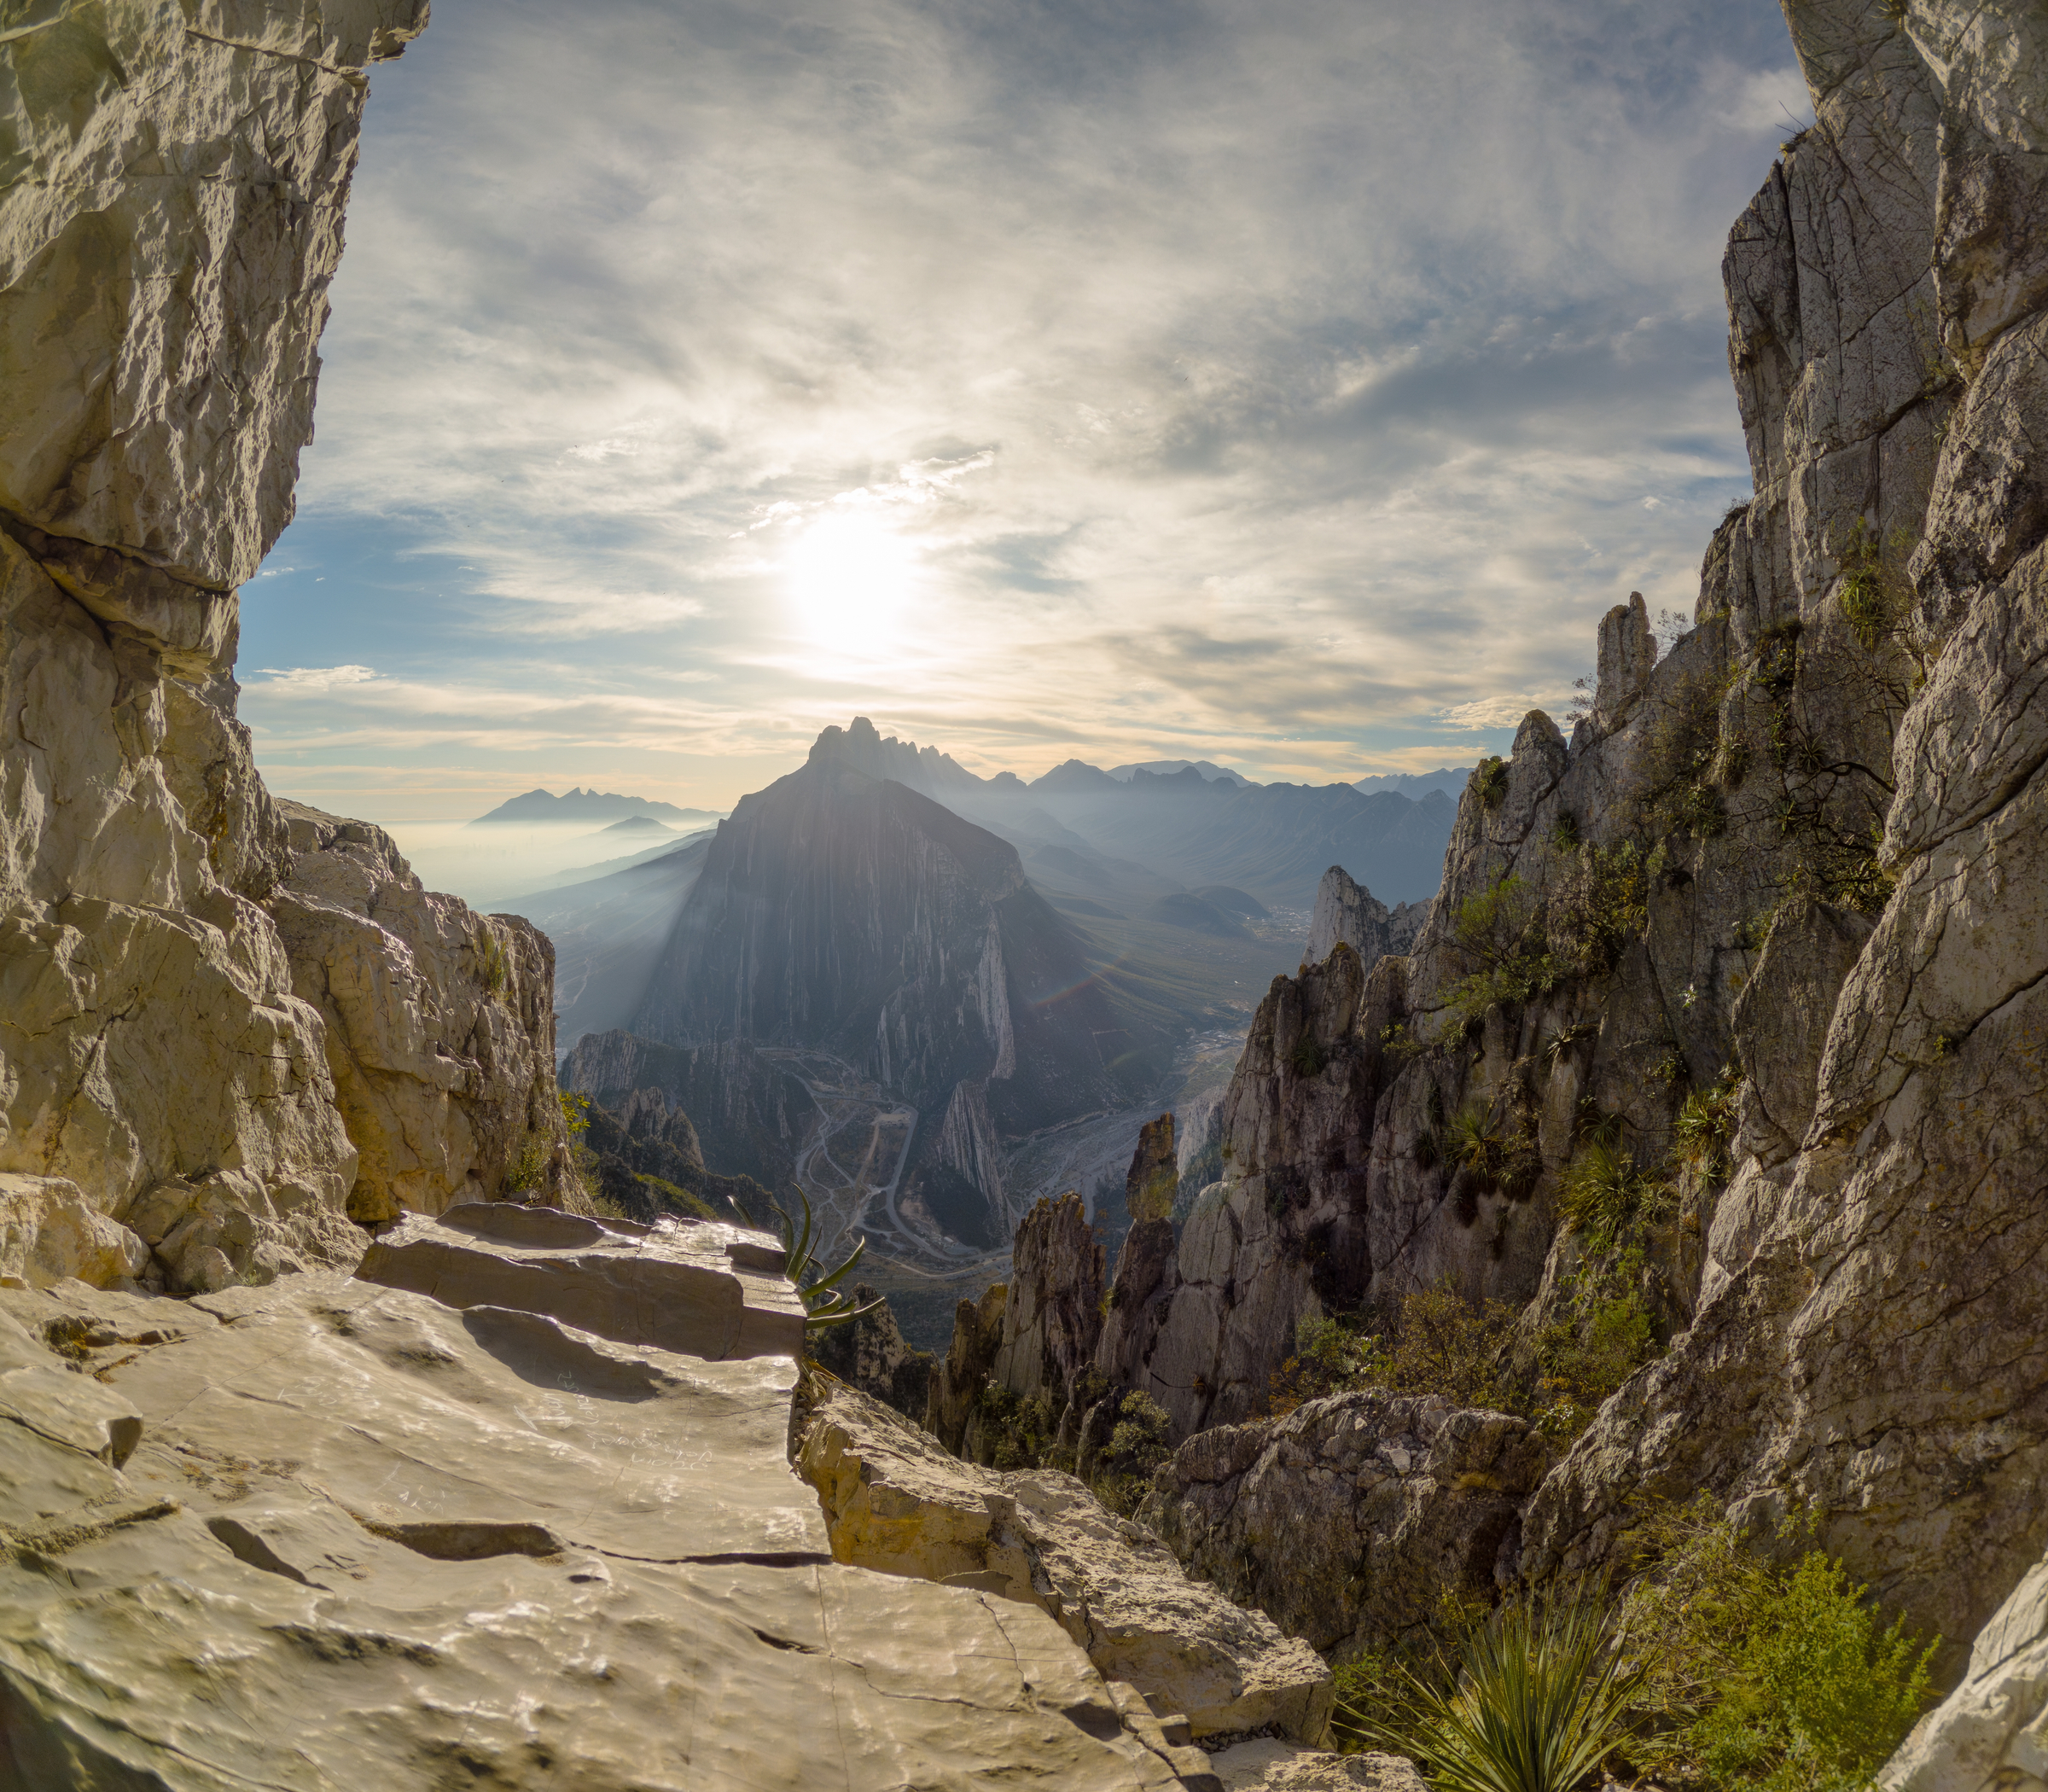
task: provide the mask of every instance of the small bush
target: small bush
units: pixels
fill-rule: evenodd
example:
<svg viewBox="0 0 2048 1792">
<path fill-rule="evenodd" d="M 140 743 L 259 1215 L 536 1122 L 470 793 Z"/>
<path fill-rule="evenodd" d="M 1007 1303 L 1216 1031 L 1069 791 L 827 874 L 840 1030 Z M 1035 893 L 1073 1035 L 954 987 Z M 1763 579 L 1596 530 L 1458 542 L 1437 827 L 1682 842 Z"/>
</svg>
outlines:
<svg viewBox="0 0 2048 1792">
<path fill-rule="evenodd" d="M 494 998 L 501 997 L 507 988 L 509 978 L 509 964 L 503 946 L 488 924 L 480 925 L 472 940 L 472 949 L 478 961 L 479 979 Z"/>
<path fill-rule="evenodd" d="M 1097 1465 L 1091 1485 L 1097 1498 L 1111 1510 L 1127 1516 L 1135 1511 L 1149 1488 L 1154 1470 L 1172 1454 L 1169 1415 L 1143 1391 L 1126 1395 L 1117 1409 L 1117 1420 Z"/>
<path fill-rule="evenodd" d="M 1661 1218 L 1670 1196 L 1668 1188 L 1655 1178 L 1638 1172 L 1632 1156 L 1613 1138 L 1595 1137 L 1585 1143 L 1565 1172 L 1560 1207 L 1561 1219 L 1566 1231 L 1583 1233 L 1594 1248 L 1610 1248 L 1632 1227 Z"/>
<path fill-rule="evenodd" d="M 1510 776 L 1509 764 L 1500 756 L 1481 759 L 1472 776 L 1472 786 L 1484 807 L 1490 811 L 1499 808 L 1508 792 Z"/>
<path fill-rule="evenodd" d="M 1492 1005 L 1519 1006 L 1554 990 L 1567 975 L 1567 969 L 1547 951 L 1542 902 L 1521 878 L 1509 876 L 1461 903 L 1452 923 L 1452 935 L 1459 953 L 1475 969 L 1446 992 L 1449 1004 L 1469 1021 L 1479 1019 Z"/>
<path fill-rule="evenodd" d="M 1726 1169 L 1726 1148 L 1735 1129 L 1743 1079 L 1739 1069 L 1731 1064 L 1724 1068 L 1719 1079 L 1711 1088 L 1689 1095 L 1674 1125 L 1675 1148 L 1681 1157 L 1702 1167 L 1716 1178 Z"/>
<path fill-rule="evenodd" d="M 1393 1365 L 1379 1337 L 1359 1335 L 1353 1324 L 1338 1318 L 1303 1317 L 1297 1322 L 1295 1351 L 1270 1379 L 1266 1411 L 1274 1417 L 1283 1416 L 1312 1399 L 1357 1388 L 1388 1386 Z"/>
<path fill-rule="evenodd" d="M 1887 1626 L 1841 1563 L 1811 1548 L 1788 1564 L 1768 1563 L 1743 1551 L 1733 1527 L 1704 1494 L 1690 1506 L 1655 1514 L 1644 1537 L 1655 1560 L 1631 1591 L 1623 1612 L 1630 1651 L 1645 1669 L 1645 1705 L 1661 1717 L 1661 1731 L 1638 1750 L 1639 1764 L 1701 1783 L 1715 1792 L 1760 1787 L 1767 1792 L 1858 1792 L 1894 1749 L 1931 1699 L 1929 1666 L 1936 1643 L 1921 1646 L 1898 1620 Z M 1802 1531 L 1795 1520 L 1780 1536 L 1793 1542 Z"/>
<path fill-rule="evenodd" d="M 1388 1369 L 1388 1384 L 1395 1393 L 1442 1393 L 1458 1406 L 1499 1408 L 1518 1405 L 1504 1374 L 1503 1351 L 1517 1317 L 1515 1307 L 1492 1299 L 1475 1306 L 1459 1295 L 1447 1279 L 1434 1288 L 1408 1295 L 1402 1303 Z"/>
<path fill-rule="evenodd" d="M 1323 1048 L 1312 1033 L 1304 1030 L 1295 1040 L 1287 1056 L 1287 1062 L 1297 1076 L 1306 1078 L 1318 1076 L 1325 1066 L 1326 1059 Z"/>
</svg>

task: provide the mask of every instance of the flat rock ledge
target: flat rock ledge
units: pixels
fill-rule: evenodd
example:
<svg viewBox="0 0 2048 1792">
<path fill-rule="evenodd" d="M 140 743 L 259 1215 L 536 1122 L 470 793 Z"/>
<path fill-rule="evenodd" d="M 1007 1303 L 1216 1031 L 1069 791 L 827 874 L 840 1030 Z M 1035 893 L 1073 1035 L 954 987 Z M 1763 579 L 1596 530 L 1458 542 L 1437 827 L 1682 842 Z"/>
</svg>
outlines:
<svg viewBox="0 0 2048 1792">
<path fill-rule="evenodd" d="M 778 1788 L 1220 1790 L 1221 1782 L 1126 1690 L 1109 1686 L 1057 1623 L 1033 1604 L 834 1563 L 823 1513 L 785 1457 L 796 1364 L 786 1354 L 716 1360 L 605 1338 L 548 1315 L 477 1300 L 459 1310 L 417 1293 L 322 1271 L 182 1300 L 95 1289 L 78 1280 L 0 1291 L 0 1784 L 218 1792 L 257 1785 L 338 1792 L 470 1785 L 610 1792 L 778 1792 Z"/>
<path fill-rule="evenodd" d="M 438 1217 L 410 1213 L 373 1242 L 357 1272 L 364 1280 L 419 1293 L 456 1309 L 490 1305 L 543 1314 L 600 1336 L 716 1361 L 756 1357 L 799 1357 L 802 1351 L 806 1315 L 800 1297 L 783 1277 L 784 1251 L 772 1235 L 715 1222 L 670 1218 L 653 1225 L 510 1203 L 474 1202 L 454 1205 Z"/>
<path fill-rule="evenodd" d="M 1185 1719 L 1191 1737 L 1269 1730 L 1312 1744 L 1326 1734 L 1332 1699 L 1330 1672 L 1309 1644 L 1288 1637 L 1264 1615 L 1239 1608 L 1207 1584 L 1189 1578 L 1164 1543 L 1144 1527 L 1111 1515 L 1076 1478 L 1050 1469 L 1002 1474 L 960 1461 L 881 1403 L 821 1376 L 808 1382 L 794 1453 L 801 1473 L 818 1491 L 835 1561 L 980 1592 L 1041 1609 L 1059 1623 L 1107 1678 L 1137 1687 L 1155 1715 Z"/>
</svg>

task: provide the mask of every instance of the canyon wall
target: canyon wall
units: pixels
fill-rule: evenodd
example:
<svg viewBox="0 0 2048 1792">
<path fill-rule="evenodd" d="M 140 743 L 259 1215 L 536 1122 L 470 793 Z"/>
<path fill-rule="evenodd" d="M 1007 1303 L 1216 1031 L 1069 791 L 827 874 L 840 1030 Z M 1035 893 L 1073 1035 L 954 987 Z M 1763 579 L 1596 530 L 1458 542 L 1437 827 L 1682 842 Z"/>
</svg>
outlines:
<svg viewBox="0 0 2048 1792">
<path fill-rule="evenodd" d="M 1367 964 L 1341 937 L 1337 889 L 1324 916 L 1334 948 L 1261 1003 L 1224 1108 L 1224 1173 L 1173 1239 L 1132 1236 L 1116 1270 L 1097 1364 L 1111 1384 L 1150 1393 L 1182 1439 L 1260 1411 L 1302 1318 L 1353 1312 L 1384 1327 L 1409 1296 L 1441 1289 L 1518 1308 L 1524 1362 L 1600 1249 L 1564 1208 L 1572 1177 L 1603 1152 L 1626 1201 L 1662 1203 L 1640 1226 L 1636 1288 L 1659 1354 L 1621 1386 L 1526 1504 L 1523 1572 L 1626 1568 L 1642 1502 L 1710 1490 L 1762 1535 L 1796 1506 L 1876 1596 L 1958 1650 L 2048 1545 L 2048 1355 L 2044 1355 L 2048 940 L 2042 886 L 2048 731 L 2039 689 L 2048 619 L 2048 24 L 2037 5 L 1797 0 L 1787 16 L 1818 108 L 1731 231 L 1725 265 L 1731 360 L 1755 491 L 1721 521 L 1706 553 L 1692 628 L 1661 656 L 1639 595 L 1600 623 L 1597 688 L 1569 732 L 1533 711 L 1505 758 L 1481 763 L 1462 797 L 1440 893 L 1409 955 Z"/>
<path fill-rule="evenodd" d="M 235 713 L 237 591 L 291 517 L 299 450 L 309 439 L 320 336 L 371 62 L 394 55 L 426 25 L 425 0 L 154 5 L 20 8 L 0 46 L 0 113 L 9 172 L 0 214 L 0 1193 L 13 1225 L 125 1226 L 125 1279 L 199 1288 L 359 1255 L 362 1221 L 506 1189 L 514 1172 L 561 1196 L 571 1187 L 562 1124 L 552 1102 L 551 954 L 532 931 L 426 894 L 376 830 L 281 806 L 265 789 Z"/>
</svg>

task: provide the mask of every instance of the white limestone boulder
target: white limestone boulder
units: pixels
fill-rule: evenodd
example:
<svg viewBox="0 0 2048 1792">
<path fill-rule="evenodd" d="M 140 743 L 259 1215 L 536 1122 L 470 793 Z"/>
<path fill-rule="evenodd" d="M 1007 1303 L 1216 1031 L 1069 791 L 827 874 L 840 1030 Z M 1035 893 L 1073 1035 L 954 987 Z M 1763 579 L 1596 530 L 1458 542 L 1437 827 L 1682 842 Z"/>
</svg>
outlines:
<svg viewBox="0 0 2048 1792">
<path fill-rule="evenodd" d="M 823 1503 L 835 1560 L 896 1574 L 931 1580 L 1039 1607 L 1056 1620 L 1108 1678 L 1137 1685 L 1156 1715 L 1185 1715 L 1194 1737 L 1271 1728 L 1309 1742 L 1321 1740 L 1330 1713 L 1330 1674 L 1312 1649 L 1184 1573 L 1168 1549 L 1143 1527 L 1110 1515 L 1075 1478 L 1048 1469 L 1003 1475 L 962 1462 L 880 1403 L 839 1384 L 821 1384 L 795 1440 L 795 1460 Z"/>
</svg>

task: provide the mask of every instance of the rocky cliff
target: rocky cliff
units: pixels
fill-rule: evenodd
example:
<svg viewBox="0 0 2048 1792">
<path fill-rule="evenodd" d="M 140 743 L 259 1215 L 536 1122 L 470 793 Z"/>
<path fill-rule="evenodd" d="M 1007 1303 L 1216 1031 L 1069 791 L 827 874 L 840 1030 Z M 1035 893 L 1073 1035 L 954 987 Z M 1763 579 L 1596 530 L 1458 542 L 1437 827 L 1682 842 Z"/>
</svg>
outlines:
<svg viewBox="0 0 2048 1792">
<path fill-rule="evenodd" d="M 528 930 L 426 895 L 376 830 L 281 806 L 265 792 L 234 711 L 237 592 L 290 516 L 298 451 L 309 436 L 317 354 L 369 62 L 397 54 L 425 24 L 424 0 L 346 0 L 321 6 L 30 8 L 0 39 L 0 100 L 14 161 L 0 216 L 0 1161 L 15 1208 L 124 1224 L 144 1242 L 140 1277 L 197 1288 L 359 1254 L 358 1220 L 502 1189 L 513 1166 L 566 1193 L 566 1142 L 547 1089 L 552 1050 L 546 945 Z"/>
<path fill-rule="evenodd" d="M 1306 1316 L 1353 1312 L 1384 1326 L 1408 1295 L 1441 1287 L 1521 1308 L 1526 1350 L 1625 1228 L 1655 1359 L 1628 1377 L 1526 1504 L 1522 1568 L 1538 1574 L 1626 1567 L 1632 1510 L 1705 1488 L 1759 1528 L 1796 1504 L 1817 1516 L 1818 1541 L 1956 1657 L 2048 1544 L 2048 1362 L 2041 1348 L 2047 943 L 2039 896 L 2048 745 L 2037 688 L 2048 598 L 2048 479 L 2038 444 L 2048 411 L 2047 23 L 2036 5 L 1802 0 L 1787 12 L 1818 111 L 1731 232 L 1725 264 L 1731 358 L 1755 483 L 1708 548 L 1693 628 L 1660 658 L 1639 596 L 1601 623 L 1597 692 L 1569 736 L 1533 712 L 1505 759 L 1481 764 L 1461 799 L 1441 892 L 1410 955 L 1366 968 L 1347 945 L 1276 985 L 1261 1007 L 1225 1105 L 1224 1183 L 1203 1196 L 1172 1250 L 1126 1247 L 1098 1360 L 1116 1382 L 1153 1391 L 1185 1435 L 1251 1409 Z M 2032 1608 L 2009 1617 L 1946 1722 L 1984 1772 L 1916 1756 L 1912 1783 L 1975 1786 L 2023 1766 Z"/>
<path fill-rule="evenodd" d="M 826 1050 L 919 1110 L 911 1161 L 934 1211 L 959 1206 L 954 1193 L 978 1190 L 982 1208 L 998 1216 L 990 1244 L 1008 1230 L 996 1141 L 1126 1097 L 1159 1073 L 1162 1043 L 1149 1019 L 1130 1013 L 1090 971 L 1081 942 L 1027 880 L 1014 847 L 904 784 L 864 770 L 862 732 L 822 734 L 806 766 L 742 801 L 718 831 L 633 1026 L 645 1038 L 702 1050 L 724 1039 Z M 959 1236 L 977 1230 L 970 1213 L 949 1226 Z"/>
<path fill-rule="evenodd" d="M 1341 867 L 1333 865 L 1324 873 L 1316 893 L 1304 963 L 1321 963 L 1340 940 L 1352 946 L 1369 969 L 1388 954 L 1405 955 L 1411 948 L 1429 916 L 1431 902 L 1402 903 L 1390 910 Z"/>
</svg>

